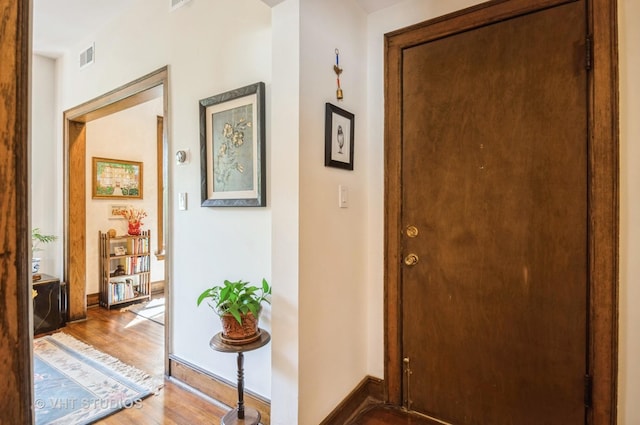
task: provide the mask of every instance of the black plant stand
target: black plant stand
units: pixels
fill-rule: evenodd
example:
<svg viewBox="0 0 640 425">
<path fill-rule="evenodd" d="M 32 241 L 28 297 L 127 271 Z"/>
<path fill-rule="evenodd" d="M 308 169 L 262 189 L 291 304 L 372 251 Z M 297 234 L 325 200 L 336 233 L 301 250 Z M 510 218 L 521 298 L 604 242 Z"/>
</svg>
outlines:
<svg viewBox="0 0 640 425">
<path fill-rule="evenodd" d="M 245 407 L 244 402 L 244 370 L 243 366 L 244 358 L 243 352 L 255 350 L 264 346 L 270 341 L 270 334 L 263 329 L 259 329 L 260 337 L 255 341 L 245 344 L 231 344 L 225 343 L 222 339 L 222 333 L 220 332 L 213 336 L 210 342 L 210 347 L 217 351 L 224 352 L 237 353 L 237 380 L 238 404 L 236 408 L 225 414 L 221 420 L 221 425 L 258 425 L 260 421 L 260 414 L 257 410 L 250 407 Z"/>
</svg>

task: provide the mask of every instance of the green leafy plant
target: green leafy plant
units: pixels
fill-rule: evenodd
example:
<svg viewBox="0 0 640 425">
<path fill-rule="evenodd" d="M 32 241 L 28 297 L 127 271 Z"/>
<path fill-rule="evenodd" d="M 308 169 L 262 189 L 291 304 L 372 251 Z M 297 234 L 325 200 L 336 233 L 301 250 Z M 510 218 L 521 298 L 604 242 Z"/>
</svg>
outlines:
<svg viewBox="0 0 640 425">
<path fill-rule="evenodd" d="M 42 234 L 40 228 L 32 228 L 32 252 L 42 251 L 44 249 L 40 246 L 43 244 L 49 243 L 57 240 L 57 236 L 53 235 L 46 235 Z"/>
<path fill-rule="evenodd" d="M 242 325 L 242 320 L 241 316 L 251 312 L 257 318 L 260 312 L 261 308 L 263 302 L 270 304 L 270 297 L 272 289 L 266 280 L 262 278 L 262 283 L 261 287 L 254 286 L 247 282 L 240 281 L 232 282 L 226 279 L 222 286 L 214 286 L 203 291 L 199 296 L 197 302 L 198 307 L 205 299 L 209 299 L 208 305 L 220 316 L 230 314 Z"/>
</svg>

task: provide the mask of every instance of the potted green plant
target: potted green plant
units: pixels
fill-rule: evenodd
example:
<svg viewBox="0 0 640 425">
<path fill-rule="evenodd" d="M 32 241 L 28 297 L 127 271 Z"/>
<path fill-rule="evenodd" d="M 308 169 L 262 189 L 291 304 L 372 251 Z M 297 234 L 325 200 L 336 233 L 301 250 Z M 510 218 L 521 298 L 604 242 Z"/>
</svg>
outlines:
<svg viewBox="0 0 640 425">
<path fill-rule="evenodd" d="M 203 291 L 196 300 L 199 307 L 204 300 L 208 300 L 209 305 L 221 319 L 223 341 L 233 344 L 246 343 L 256 340 L 260 337 L 258 326 L 259 318 L 263 303 L 270 303 L 271 288 L 267 281 L 263 278 L 261 288 L 240 280 L 233 282 L 225 280 L 222 286 L 214 286 Z"/>
<path fill-rule="evenodd" d="M 43 250 L 42 245 L 57 240 L 57 236 L 53 235 L 46 235 L 41 232 L 40 228 L 33 228 L 32 231 L 32 273 L 34 277 L 39 276 L 38 273 L 40 268 L 40 264 L 41 258 L 35 256 L 35 253 Z"/>
</svg>

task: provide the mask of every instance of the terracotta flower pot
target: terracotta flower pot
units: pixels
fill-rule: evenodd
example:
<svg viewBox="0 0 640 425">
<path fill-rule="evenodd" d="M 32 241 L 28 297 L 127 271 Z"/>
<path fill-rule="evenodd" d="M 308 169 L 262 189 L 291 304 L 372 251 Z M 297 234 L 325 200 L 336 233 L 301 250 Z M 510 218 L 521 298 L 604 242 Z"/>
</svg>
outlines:
<svg viewBox="0 0 640 425">
<path fill-rule="evenodd" d="M 222 340 L 227 343 L 232 344 L 245 344 L 257 340 L 260 336 L 258 327 L 259 319 L 250 312 L 241 316 L 242 324 L 238 323 L 234 316 L 230 314 L 225 314 L 220 317 L 222 325 Z"/>
</svg>

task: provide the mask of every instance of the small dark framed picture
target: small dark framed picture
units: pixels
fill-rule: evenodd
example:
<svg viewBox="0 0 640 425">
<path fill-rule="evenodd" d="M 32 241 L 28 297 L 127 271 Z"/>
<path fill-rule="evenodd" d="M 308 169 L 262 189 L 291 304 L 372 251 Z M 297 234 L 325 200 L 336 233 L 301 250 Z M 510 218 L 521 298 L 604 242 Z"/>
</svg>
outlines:
<svg viewBox="0 0 640 425">
<path fill-rule="evenodd" d="M 332 104 L 326 102 L 325 115 L 325 166 L 340 168 L 350 170 L 354 170 L 354 123 L 355 115 Z"/>
</svg>

